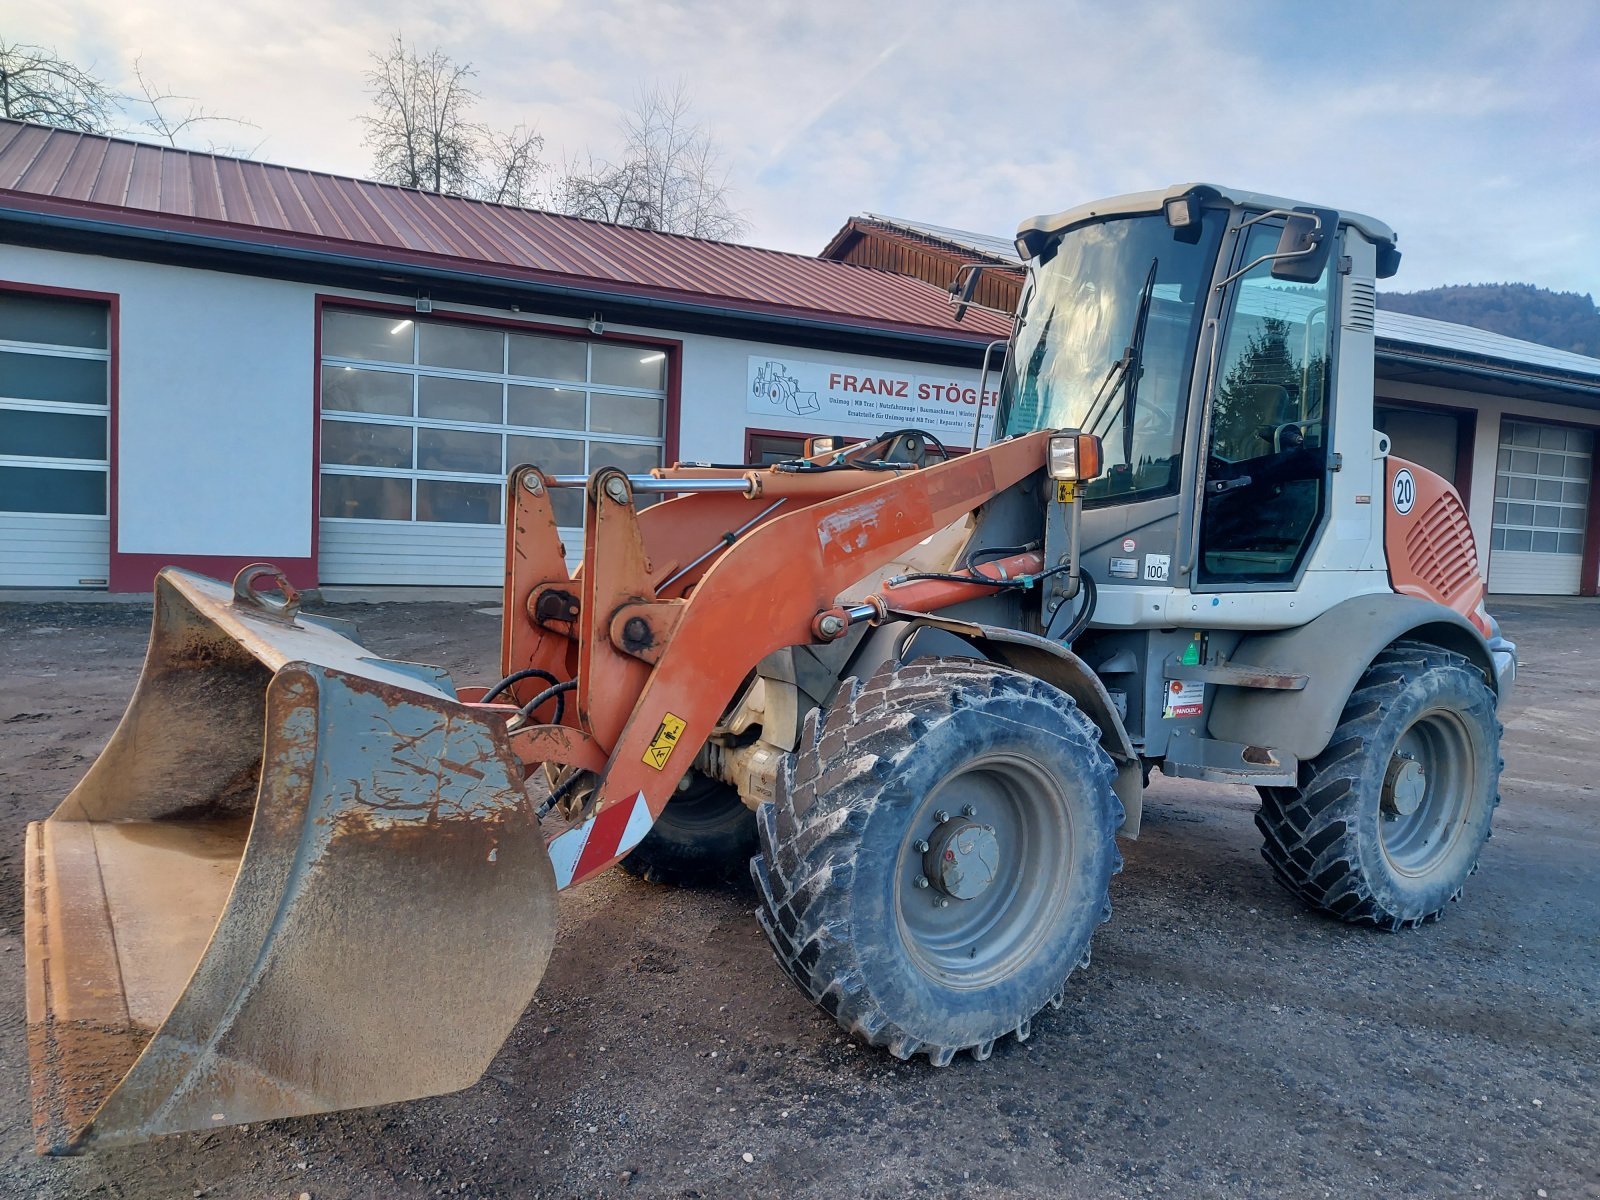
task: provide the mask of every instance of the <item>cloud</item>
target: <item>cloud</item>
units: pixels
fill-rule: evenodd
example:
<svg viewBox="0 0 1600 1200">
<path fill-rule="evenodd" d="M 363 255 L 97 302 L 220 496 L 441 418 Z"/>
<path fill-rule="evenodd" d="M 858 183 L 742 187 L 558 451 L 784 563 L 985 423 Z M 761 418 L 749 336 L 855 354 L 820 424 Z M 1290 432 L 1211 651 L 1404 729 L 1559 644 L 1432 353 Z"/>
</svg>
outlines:
<svg viewBox="0 0 1600 1200">
<path fill-rule="evenodd" d="M 979 6 L 947 0 L 818 0 L 790 7 L 733 0 L 445 0 L 408 7 L 348 0 L 336 12 L 312 0 L 238 0 L 227 6 L 195 6 L 174 0 L 66 0 L 9 16 L 7 36 L 48 43 L 112 76 L 126 76 L 135 54 L 164 85 L 262 127 L 261 157 L 358 175 L 369 165 L 359 126 L 367 56 L 397 30 L 477 66 L 482 118 L 496 124 L 537 123 L 555 160 L 587 148 L 609 153 L 617 120 L 642 85 L 683 80 L 726 152 L 737 196 L 760 244 L 814 253 L 850 214 L 875 210 L 1005 235 L 1023 218 L 1098 196 L 1203 178 L 1373 213 L 1400 229 L 1406 254 L 1400 287 L 1510 278 L 1579 291 L 1600 291 L 1600 194 L 1593 169 L 1600 149 L 1600 8 L 1529 0 L 1514 6 L 1446 0 L 1286 8 L 1277 0 L 1243 0 L 1227 5 L 1129 0 L 1114 5 L 1038 0 Z"/>
</svg>

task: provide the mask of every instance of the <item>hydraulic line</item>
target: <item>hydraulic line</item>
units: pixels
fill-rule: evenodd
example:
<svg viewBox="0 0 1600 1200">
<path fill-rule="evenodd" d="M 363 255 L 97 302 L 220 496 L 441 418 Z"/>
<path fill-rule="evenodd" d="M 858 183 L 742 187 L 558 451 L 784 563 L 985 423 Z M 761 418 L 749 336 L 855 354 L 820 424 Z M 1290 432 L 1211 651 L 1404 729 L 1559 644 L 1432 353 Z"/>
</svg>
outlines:
<svg viewBox="0 0 1600 1200">
<path fill-rule="evenodd" d="M 1095 610 L 1097 598 L 1097 587 L 1092 576 L 1088 572 L 1080 570 L 1079 575 L 1082 585 L 1082 607 L 1060 639 L 1065 644 L 1069 645 L 1087 629 Z"/>
<path fill-rule="evenodd" d="M 554 674 L 539 668 L 529 668 L 512 673 L 491 688 L 477 703 L 488 704 L 516 683 L 528 678 L 536 677 L 553 686 L 558 684 L 562 681 Z"/>
<path fill-rule="evenodd" d="M 976 560 L 993 561 L 988 556 L 1007 557 L 1038 550 L 1042 544 L 1037 540 L 1014 546 L 991 546 L 972 550 L 963 555 L 962 570 L 971 571 L 978 564 Z"/>
<path fill-rule="evenodd" d="M 586 773 L 581 770 L 573 770 L 568 775 L 558 786 L 554 788 L 540 804 L 536 814 L 541 818 L 564 799 L 572 790 L 577 783 Z"/>
<path fill-rule="evenodd" d="M 560 725 L 564 711 L 564 702 L 562 698 L 565 693 L 578 687 L 578 681 L 574 679 L 550 687 L 539 693 L 519 708 L 518 715 L 523 721 L 531 720 L 533 713 L 546 702 L 554 698 L 557 703 L 556 713 L 551 723 Z"/>
</svg>

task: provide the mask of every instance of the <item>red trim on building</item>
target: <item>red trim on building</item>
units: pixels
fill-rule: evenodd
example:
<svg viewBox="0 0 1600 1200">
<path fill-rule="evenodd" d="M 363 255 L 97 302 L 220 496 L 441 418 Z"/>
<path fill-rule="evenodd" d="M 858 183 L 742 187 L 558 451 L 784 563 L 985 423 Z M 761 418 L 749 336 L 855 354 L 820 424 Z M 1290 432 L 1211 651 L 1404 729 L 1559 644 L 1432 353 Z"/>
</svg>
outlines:
<svg viewBox="0 0 1600 1200">
<path fill-rule="evenodd" d="M 308 589 L 317 586 L 314 558 L 288 558 L 280 556 L 228 556 L 181 554 L 139 554 L 119 554 L 113 562 L 111 592 L 151 592 L 156 575 L 165 567 L 174 566 L 225 581 L 231 581 L 244 566 L 267 562 L 281 570 L 297 588 Z"/>
<path fill-rule="evenodd" d="M 1591 597 L 1600 595 L 1600 428 L 1589 426 L 1595 437 L 1591 457 L 1591 471 L 1584 545 L 1580 569 L 1579 595 Z"/>
<path fill-rule="evenodd" d="M 320 391 L 323 315 L 325 296 L 319 293 L 314 296 L 313 313 L 313 353 L 311 365 L 311 392 L 312 402 L 310 411 L 312 459 L 311 467 L 310 544 L 313 580 L 319 581 L 318 564 L 320 560 Z"/>
</svg>

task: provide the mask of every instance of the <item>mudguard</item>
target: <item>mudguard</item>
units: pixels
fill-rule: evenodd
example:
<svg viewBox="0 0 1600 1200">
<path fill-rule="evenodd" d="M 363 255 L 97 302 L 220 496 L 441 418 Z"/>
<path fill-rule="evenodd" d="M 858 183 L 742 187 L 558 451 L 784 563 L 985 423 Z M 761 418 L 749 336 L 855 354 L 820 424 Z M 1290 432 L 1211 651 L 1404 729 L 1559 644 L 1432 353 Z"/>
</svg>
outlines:
<svg viewBox="0 0 1600 1200">
<path fill-rule="evenodd" d="M 1210 736 L 1223 741 L 1287 751 L 1303 761 L 1317 757 L 1327 745 L 1356 682 L 1376 656 L 1392 642 L 1407 637 L 1461 653 L 1481 669 L 1492 689 L 1500 685 L 1495 659 L 1481 633 L 1459 613 L 1433 601 L 1392 593 L 1375 593 L 1346 599 L 1301 627 L 1246 637 L 1236 649 L 1231 662 L 1268 672 L 1306 674 L 1310 681 L 1300 692 L 1226 687 L 1218 689 L 1208 725 Z"/>
</svg>

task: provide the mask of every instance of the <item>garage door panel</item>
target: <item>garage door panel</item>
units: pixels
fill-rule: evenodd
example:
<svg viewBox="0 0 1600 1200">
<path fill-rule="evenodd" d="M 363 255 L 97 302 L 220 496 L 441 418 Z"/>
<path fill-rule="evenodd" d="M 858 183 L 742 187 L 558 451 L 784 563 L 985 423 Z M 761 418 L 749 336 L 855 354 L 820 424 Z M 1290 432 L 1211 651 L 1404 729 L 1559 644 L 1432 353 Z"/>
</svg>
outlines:
<svg viewBox="0 0 1600 1200">
<path fill-rule="evenodd" d="M 321 522 L 320 581 L 325 584 L 418 584 L 442 586 L 499 586 L 504 580 L 504 538 L 501 526 L 473 526 L 327 520 Z"/>
<path fill-rule="evenodd" d="M 501 332 L 437 321 L 398 320 L 331 310 L 324 315 L 319 579 L 330 584 L 499 584 L 504 573 L 503 489 L 507 471 L 529 461 L 554 474 L 585 474 L 608 464 L 639 473 L 661 465 L 665 444 L 666 354 L 657 348 Z M 581 548 L 582 495 L 566 489 L 552 497 L 570 545 Z"/>
<path fill-rule="evenodd" d="M 1581 556 L 1540 554 L 1505 551 L 1498 551 L 1493 554 L 1490 576 L 1490 591 L 1503 594 L 1548 595 L 1577 595 L 1581 580 Z"/>
<path fill-rule="evenodd" d="M 104 587 L 109 568 L 108 471 L 108 424 L 111 369 L 108 305 L 99 301 L 11 291 L 0 293 L 0 587 Z"/>
<path fill-rule="evenodd" d="M 1488 582 L 1492 591 L 1510 594 L 1576 594 L 1580 589 L 1594 438 L 1592 431 L 1541 423 L 1508 420 L 1503 422 L 1498 456 Z"/>
<path fill-rule="evenodd" d="M 103 586 L 109 570 L 109 521 L 102 517 L 28 516 L 0 512 L 0 587 L 76 588 L 82 586 Z M 84 579 L 100 580 L 99 584 L 83 584 Z"/>
</svg>

